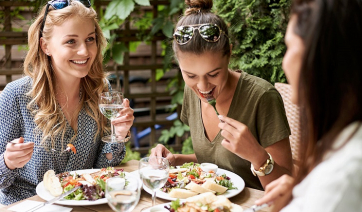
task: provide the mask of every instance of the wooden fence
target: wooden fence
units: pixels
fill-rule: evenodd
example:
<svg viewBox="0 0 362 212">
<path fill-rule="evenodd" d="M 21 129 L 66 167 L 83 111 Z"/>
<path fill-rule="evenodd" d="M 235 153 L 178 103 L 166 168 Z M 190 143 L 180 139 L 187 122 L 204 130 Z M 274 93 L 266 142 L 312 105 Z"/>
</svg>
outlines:
<svg viewBox="0 0 362 212">
<path fill-rule="evenodd" d="M 135 118 L 134 126 L 133 137 L 137 136 L 137 133 L 145 129 L 150 128 L 150 134 L 143 139 L 146 139 L 140 146 L 134 145 L 134 150 L 143 153 L 148 152 L 150 146 L 154 145 L 158 141 L 159 131 L 155 129 L 155 125 L 163 126 L 166 129 L 173 125 L 173 121 L 165 118 L 172 113 L 164 109 L 170 106 L 171 97 L 169 93 L 165 88 L 169 77 L 173 77 L 178 73 L 176 69 L 168 73 L 160 80 L 156 82 L 156 70 L 163 68 L 160 43 L 165 37 L 161 35 L 156 35 L 150 40 L 149 45 L 144 44 L 140 45 L 138 51 L 133 53 L 129 51 L 125 53 L 123 65 L 118 65 L 111 61 L 106 67 L 106 71 L 116 75 L 115 86 L 116 90 L 120 88 L 119 76 L 123 76 L 123 83 L 122 90 L 125 96 L 135 102 Z M 33 18 L 35 15 L 32 9 L 35 3 L 31 1 L 0 1 L 0 9 L 4 11 L 3 31 L 0 32 L 0 47 L 5 46 L 0 51 L 0 77 L 5 77 L 5 84 L 1 85 L 1 89 L 8 83 L 12 81 L 17 74 L 19 78 L 23 73 L 23 69 L 20 64 L 23 62 L 23 58 L 16 57 L 12 57 L 12 52 L 22 45 L 27 45 L 27 28 L 22 31 L 12 31 L 14 19 L 11 14 L 16 7 L 29 8 L 24 10 L 22 15 Z M 141 41 L 135 36 L 139 31 L 130 27 L 130 21 L 126 20 L 123 26 L 114 32 L 118 35 L 117 40 L 124 42 L 125 46 L 130 50 L 130 42 Z M 141 8 L 152 12 L 155 19 L 158 12 L 157 7 L 160 5 L 168 5 L 171 1 L 163 0 L 151 0 L 151 6 Z M 95 0 L 95 8 L 98 13 L 107 6 L 110 0 Z M 180 150 L 182 145 L 181 140 L 178 136 L 172 146 L 176 150 Z M 144 79 L 142 83 L 131 85 L 131 77 Z M 166 112 L 166 114 L 160 114 L 156 111 Z M 181 108 L 177 108 L 178 115 Z"/>
</svg>

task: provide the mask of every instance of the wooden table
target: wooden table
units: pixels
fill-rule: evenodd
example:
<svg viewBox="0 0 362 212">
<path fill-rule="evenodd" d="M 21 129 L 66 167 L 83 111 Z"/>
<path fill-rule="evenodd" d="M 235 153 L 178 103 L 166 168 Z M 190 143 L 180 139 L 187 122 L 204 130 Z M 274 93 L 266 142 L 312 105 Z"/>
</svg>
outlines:
<svg viewBox="0 0 362 212">
<path fill-rule="evenodd" d="M 262 197 L 264 192 L 262 191 L 246 187 L 241 193 L 231 198 L 230 197 L 230 201 L 236 204 L 240 205 L 245 209 L 251 207 L 254 203 L 254 201 Z M 103 212 L 112 212 L 112 209 L 106 203 L 101 205 L 85 206 L 64 206 L 67 207 L 71 207 L 73 208 L 72 212 L 84 212 L 88 211 Z M 143 190 L 142 191 L 140 200 L 136 208 L 132 211 L 140 211 L 144 208 L 152 205 L 152 196 Z M 133 160 L 121 165 L 119 168 L 123 168 L 127 172 L 131 172 L 137 170 L 138 168 L 139 161 Z M 26 199 L 29 200 L 39 201 L 46 202 L 37 195 Z M 0 209 L 2 211 L 6 211 L 11 212 L 7 209 L 21 202 L 21 201 L 18 202 Z M 158 198 L 156 200 L 156 204 L 160 204 L 169 202 L 169 200 L 165 200 Z M 267 209 L 265 210 L 260 210 L 265 212 L 269 210 Z"/>
</svg>

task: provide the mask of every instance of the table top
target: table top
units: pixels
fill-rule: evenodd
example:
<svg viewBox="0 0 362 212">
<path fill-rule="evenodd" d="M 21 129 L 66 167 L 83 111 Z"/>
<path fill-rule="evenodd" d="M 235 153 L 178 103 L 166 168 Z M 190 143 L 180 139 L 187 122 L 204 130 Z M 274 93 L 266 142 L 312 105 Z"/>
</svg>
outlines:
<svg viewBox="0 0 362 212">
<path fill-rule="evenodd" d="M 262 197 L 264 192 L 262 191 L 246 187 L 245 187 L 243 191 L 239 194 L 231 198 L 230 197 L 230 201 L 236 204 L 241 205 L 244 210 L 252 206 L 256 200 Z M 112 212 L 112 209 L 106 204 L 100 204 L 102 205 L 80 206 L 64 206 L 67 207 L 71 207 L 73 208 L 72 212 L 83 212 L 87 211 L 106 212 Z M 148 207 L 152 205 L 152 196 L 143 190 L 142 191 L 140 200 L 136 208 L 132 211 L 140 211 L 144 208 Z M 132 160 L 116 168 L 123 168 L 127 172 L 131 172 L 137 170 L 138 168 L 139 161 L 135 160 Z M 46 202 L 37 195 L 26 199 L 29 200 L 39 201 Z M 161 204 L 166 203 L 171 201 L 168 200 L 164 200 L 156 197 L 156 204 Z M 20 203 L 21 201 L 18 202 L 0 209 L 2 211 L 6 211 L 10 212 L 8 208 Z M 259 211 L 264 212 L 268 211 L 268 208 L 263 210 Z"/>
</svg>

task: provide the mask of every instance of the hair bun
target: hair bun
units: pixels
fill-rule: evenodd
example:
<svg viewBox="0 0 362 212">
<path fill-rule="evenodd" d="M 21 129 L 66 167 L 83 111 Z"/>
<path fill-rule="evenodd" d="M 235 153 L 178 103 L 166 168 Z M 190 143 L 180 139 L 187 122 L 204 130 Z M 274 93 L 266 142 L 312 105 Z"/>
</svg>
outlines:
<svg viewBox="0 0 362 212">
<path fill-rule="evenodd" d="M 189 8 L 185 10 L 185 15 L 188 15 L 197 12 L 197 13 L 201 11 L 209 12 L 212 9 L 213 5 L 213 1 L 211 0 L 185 0 L 185 4 L 188 5 Z"/>
</svg>

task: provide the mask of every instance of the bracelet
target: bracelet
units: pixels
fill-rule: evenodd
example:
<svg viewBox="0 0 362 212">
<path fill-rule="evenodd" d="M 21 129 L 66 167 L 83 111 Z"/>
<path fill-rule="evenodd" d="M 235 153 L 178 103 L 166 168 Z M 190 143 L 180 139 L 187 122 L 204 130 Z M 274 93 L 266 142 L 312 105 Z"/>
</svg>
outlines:
<svg viewBox="0 0 362 212">
<path fill-rule="evenodd" d="M 128 142 L 131 138 L 131 134 L 130 130 L 129 130 L 126 136 L 123 141 L 124 142 Z"/>
</svg>

